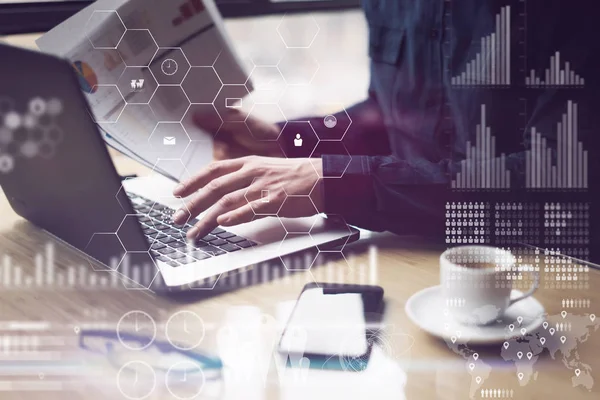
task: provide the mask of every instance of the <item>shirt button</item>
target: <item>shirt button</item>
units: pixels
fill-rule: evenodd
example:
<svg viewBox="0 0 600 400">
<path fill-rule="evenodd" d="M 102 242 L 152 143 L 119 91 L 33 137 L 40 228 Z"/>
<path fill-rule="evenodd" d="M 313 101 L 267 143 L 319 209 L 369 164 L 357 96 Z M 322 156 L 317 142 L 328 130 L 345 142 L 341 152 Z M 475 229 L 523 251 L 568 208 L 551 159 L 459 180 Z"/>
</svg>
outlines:
<svg viewBox="0 0 600 400">
<path fill-rule="evenodd" d="M 430 37 L 434 39 L 438 38 L 439 34 L 439 30 L 435 29 L 432 29 L 430 32 Z"/>
</svg>

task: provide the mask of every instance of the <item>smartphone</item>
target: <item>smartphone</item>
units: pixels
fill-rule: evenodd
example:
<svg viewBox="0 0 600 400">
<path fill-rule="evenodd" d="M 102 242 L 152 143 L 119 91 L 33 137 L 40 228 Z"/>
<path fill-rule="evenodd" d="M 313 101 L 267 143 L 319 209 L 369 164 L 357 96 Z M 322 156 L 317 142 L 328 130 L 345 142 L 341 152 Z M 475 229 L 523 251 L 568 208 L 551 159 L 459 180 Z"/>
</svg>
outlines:
<svg viewBox="0 0 600 400">
<path fill-rule="evenodd" d="M 310 368 L 338 369 L 360 371 L 367 367 L 373 345 L 376 341 L 380 327 L 383 311 L 383 288 L 377 286 L 322 283 L 310 283 L 303 288 L 279 341 L 279 353 L 287 358 L 287 365 L 292 366 L 294 360 L 306 358 L 310 361 Z"/>
</svg>

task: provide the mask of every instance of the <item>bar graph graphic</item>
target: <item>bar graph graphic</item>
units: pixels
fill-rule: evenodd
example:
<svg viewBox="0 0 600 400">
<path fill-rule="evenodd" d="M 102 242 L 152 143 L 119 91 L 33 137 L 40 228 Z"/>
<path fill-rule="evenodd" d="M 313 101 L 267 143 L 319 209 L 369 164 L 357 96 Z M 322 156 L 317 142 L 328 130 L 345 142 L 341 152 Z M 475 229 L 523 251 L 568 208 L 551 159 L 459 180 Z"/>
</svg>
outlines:
<svg viewBox="0 0 600 400">
<path fill-rule="evenodd" d="M 4 254 L 0 266 L 0 287 L 7 289 L 39 289 L 84 287 L 89 288 L 123 288 L 119 274 L 111 272 L 94 272 L 89 265 L 85 264 L 58 269 L 55 266 L 55 245 L 50 242 L 45 245 L 42 251 L 34 256 L 34 268 L 24 268 L 16 264 L 10 255 Z M 116 269 L 119 260 L 114 259 L 110 268 Z"/>
<path fill-rule="evenodd" d="M 542 135 L 534 126 L 531 130 L 531 149 L 526 152 L 526 187 L 533 189 L 588 189 L 588 152 L 583 150 L 583 146 L 578 137 L 578 108 L 576 103 L 568 101 L 567 110 L 557 124 L 557 149 L 553 150 Z"/>
<path fill-rule="evenodd" d="M 572 70 L 569 62 L 564 62 L 564 68 L 561 67 L 561 61 L 560 52 L 557 51 L 550 59 L 550 66 L 545 70 L 545 74 L 543 79 L 536 75 L 535 70 L 532 69 L 529 76 L 525 78 L 526 85 L 532 87 L 562 87 L 566 86 L 571 87 L 583 87 L 585 83 L 584 78 L 580 77 L 574 70 Z"/>
<path fill-rule="evenodd" d="M 21 266 L 8 254 L 0 255 L 0 290 L 73 290 L 82 288 L 92 290 L 157 290 L 166 288 L 165 282 L 152 265 L 140 264 L 126 255 L 122 260 L 114 259 L 109 263 L 110 271 L 93 271 L 89 264 L 75 266 L 57 267 L 55 263 L 55 244 L 49 241 L 34 258 L 34 265 Z M 190 289 L 209 290 L 222 287 L 242 287 L 280 280 L 280 284 L 291 284 L 293 280 L 300 279 L 307 282 L 315 278 L 311 273 L 325 271 L 329 281 L 341 283 L 353 281 L 364 283 L 377 284 L 377 248 L 373 246 L 369 248 L 368 263 L 362 263 L 353 267 L 351 272 L 342 262 L 322 262 L 309 253 L 285 256 L 283 261 L 285 268 L 281 262 L 268 261 L 252 266 L 196 281 Z M 354 256 L 350 252 L 345 255 L 348 262 L 353 265 Z"/>
<path fill-rule="evenodd" d="M 481 123 L 476 125 L 476 138 L 474 146 L 468 140 L 467 147 L 466 159 L 461 161 L 460 169 L 452 183 L 452 189 L 506 189 L 510 188 L 510 172 L 506 168 L 506 156 L 502 153 L 498 158 L 496 155 L 495 138 L 491 135 L 491 128 L 487 126 L 486 117 L 486 107 L 484 103 L 481 107 Z"/>
<path fill-rule="evenodd" d="M 460 75 L 451 78 L 451 84 L 458 86 L 501 86 L 510 85 L 511 79 L 511 73 L 510 69 L 511 59 L 510 31 L 511 21 L 511 10 L 510 6 L 504 6 L 496 16 L 495 27 L 495 31 L 481 39 L 480 50 L 473 59 L 466 64 L 465 69 Z"/>
</svg>

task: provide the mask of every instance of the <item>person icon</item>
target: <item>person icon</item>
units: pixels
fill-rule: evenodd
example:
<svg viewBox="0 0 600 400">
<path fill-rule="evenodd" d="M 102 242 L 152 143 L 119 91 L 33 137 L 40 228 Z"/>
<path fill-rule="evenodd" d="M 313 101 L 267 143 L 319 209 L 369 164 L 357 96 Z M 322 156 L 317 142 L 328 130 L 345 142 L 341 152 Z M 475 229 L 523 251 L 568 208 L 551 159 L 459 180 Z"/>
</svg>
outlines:
<svg viewBox="0 0 600 400">
<path fill-rule="evenodd" d="M 300 134 L 298 132 L 294 140 L 294 146 L 297 147 L 301 147 L 303 142 L 303 139 L 302 139 Z"/>
</svg>

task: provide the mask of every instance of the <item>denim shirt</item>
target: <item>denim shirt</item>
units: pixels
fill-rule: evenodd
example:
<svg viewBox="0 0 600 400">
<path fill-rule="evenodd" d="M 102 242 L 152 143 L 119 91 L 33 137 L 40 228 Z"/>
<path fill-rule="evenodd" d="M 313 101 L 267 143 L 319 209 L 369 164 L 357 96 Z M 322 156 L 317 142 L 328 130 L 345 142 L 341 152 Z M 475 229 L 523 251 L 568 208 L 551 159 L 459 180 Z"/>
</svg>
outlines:
<svg viewBox="0 0 600 400">
<path fill-rule="evenodd" d="M 321 154 L 325 177 L 323 185 L 326 212 L 344 216 L 349 223 L 370 229 L 417 233 L 431 233 L 434 219 L 441 217 L 451 182 L 466 156 L 467 142 L 473 145 L 476 139 L 476 126 L 482 122 L 482 110 L 485 106 L 485 123 L 494 138 L 497 152 L 506 154 L 512 187 L 523 186 L 525 177 L 524 156 L 530 141 L 532 126 L 551 143 L 556 142 L 556 124 L 565 112 L 568 99 L 577 102 L 581 110 L 588 110 L 598 96 L 599 46 L 598 24 L 594 19 L 595 2 L 555 0 L 501 0 L 362 0 L 369 31 L 369 54 L 371 63 L 369 99 L 347 110 L 353 122 L 343 141 L 349 154 Z M 478 80 L 479 85 L 460 85 L 455 82 L 481 52 L 482 39 L 495 32 L 495 45 L 502 44 L 505 56 L 502 71 L 494 71 L 494 79 L 510 84 Z M 551 57 L 560 50 L 562 69 L 567 59 L 572 70 L 586 79 L 584 88 L 532 88 L 524 83 L 532 68 L 543 79 Z M 480 71 L 487 65 L 488 76 L 492 68 L 481 55 Z M 499 21 L 505 21 L 509 29 L 496 28 Z M 318 118 L 310 123 L 322 123 Z"/>
</svg>

